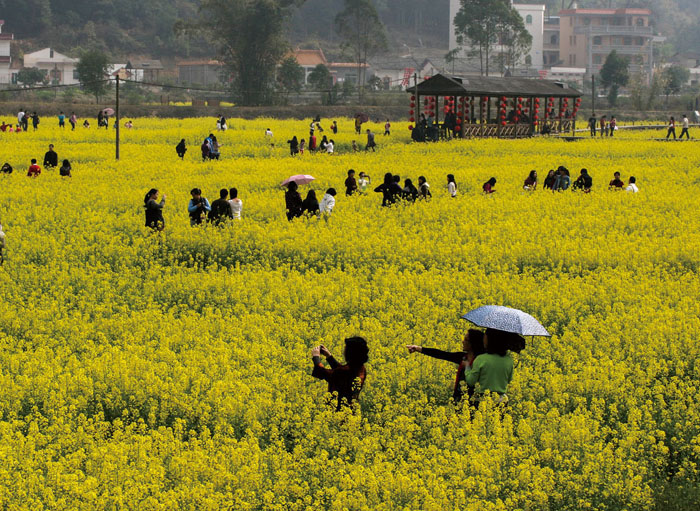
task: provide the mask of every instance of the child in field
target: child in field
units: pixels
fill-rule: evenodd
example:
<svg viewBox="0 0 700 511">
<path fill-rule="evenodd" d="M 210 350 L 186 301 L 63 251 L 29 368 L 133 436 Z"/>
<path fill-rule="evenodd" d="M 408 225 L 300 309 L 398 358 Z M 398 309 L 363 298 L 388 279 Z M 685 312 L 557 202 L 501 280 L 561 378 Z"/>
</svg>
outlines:
<svg viewBox="0 0 700 511">
<path fill-rule="evenodd" d="M 370 184 L 370 176 L 363 172 L 360 172 L 358 184 L 360 193 L 365 193 L 367 189 Z"/>
<path fill-rule="evenodd" d="M 453 389 L 453 401 L 456 403 L 460 402 L 463 396 L 463 389 L 462 384 L 465 380 L 466 367 L 472 365 L 476 357 L 485 352 L 483 341 L 484 334 L 480 331 L 475 329 L 469 329 L 464 338 L 462 344 L 462 350 L 455 352 L 448 352 L 432 348 L 427 348 L 416 345 L 407 345 L 408 353 L 421 353 L 432 358 L 443 360 L 457 364 L 458 367 Z M 469 398 L 474 394 L 474 385 L 467 387 Z"/>
<path fill-rule="evenodd" d="M 385 125 L 385 129 L 384 136 L 386 136 L 390 135 L 391 125 L 391 124 L 388 118 Z"/>
<path fill-rule="evenodd" d="M 454 175 L 452 174 L 448 174 L 447 177 L 448 184 L 447 187 L 451 197 L 454 198 L 457 196 L 457 187 Z"/>
<path fill-rule="evenodd" d="M 537 180 L 537 174 L 536 170 L 532 170 L 524 182 L 524 187 L 523 187 L 525 191 L 532 191 L 536 190 L 538 178 Z"/>
<path fill-rule="evenodd" d="M 184 138 L 181 140 L 176 147 L 177 156 L 181 158 L 179 159 L 184 159 L 184 157 L 187 151 L 186 143 Z"/>
<path fill-rule="evenodd" d="M 621 179 L 621 177 L 620 172 L 616 172 L 615 171 L 613 180 L 611 180 L 609 184 L 609 188 L 613 190 L 620 190 L 624 187 L 624 183 Z"/>
<path fill-rule="evenodd" d="M 306 197 L 302 203 L 302 212 L 308 217 L 316 216 L 320 216 L 320 207 L 314 190 L 309 190 Z"/>
<path fill-rule="evenodd" d="M 319 213 L 327 219 L 331 215 L 333 210 L 335 206 L 335 202 L 336 190 L 333 188 L 329 188 L 319 204 Z"/>
<path fill-rule="evenodd" d="M 64 159 L 61 167 L 59 170 L 59 175 L 63 177 L 71 177 L 71 172 L 72 168 L 70 163 L 68 159 Z"/>
<path fill-rule="evenodd" d="M 497 181 L 495 177 L 491 177 L 487 182 L 483 184 L 482 188 L 484 193 L 487 195 L 497 192 L 493 188 L 495 185 Z"/>
<path fill-rule="evenodd" d="M 337 402 L 336 411 L 340 410 L 343 405 L 351 406 L 358 399 L 366 378 L 366 370 L 364 365 L 368 360 L 368 349 L 366 340 L 361 337 L 352 337 L 345 339 L 344 356 L 347 364 L 342 365 L 337 361 L 326 347 L 322 345 L 312 348 L 312 354 L 313 367 L 312 376 L 328 382 L 328 392 L 337 395 Z M 326 368 L 321 362 L 320 355 L 324 355 L 330 368 Z"/>
<path fill-rule="evenodd" d="M 349 169 L 347 173 L 348 176 L 345 181 L 346 193 L 347 196 L 351 196 L 358 190 L 358 186 L 357 182 L 355 178 L 355 169 Z"/>
<path fill-rule="evenodd" d="M 37 160 L 35 159 L 31 159 L 31 164 L 28 170 L 27 176 L 32 177 L 37 177 L 39 176 L 41 172 L 41 168 L 37 164 Z"/>
<path fill-rule="evenodd" d="M 300 143 L 299 144 L 299 154 L 303 155 L 306 147 L 306 143 L 305 139 L 301 139 Z"/>
</svg>

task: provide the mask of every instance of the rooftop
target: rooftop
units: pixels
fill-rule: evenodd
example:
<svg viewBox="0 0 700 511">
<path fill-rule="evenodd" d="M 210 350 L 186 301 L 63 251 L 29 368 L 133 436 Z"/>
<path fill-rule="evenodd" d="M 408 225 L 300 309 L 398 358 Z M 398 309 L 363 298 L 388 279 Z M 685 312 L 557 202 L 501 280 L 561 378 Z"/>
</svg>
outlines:
<svg viewBox="0 0 700 511">
<path fill-rule="evenodd" d="M 477 76 L 464 78 L 439 74 L 420 83 L 416 86 L 406 89 L 410 93 L 415 93 L 417 89 L 419 95 L 434 95 L 438 96 L 461 95 L 489 96 L 556 97 L 580 97 L 582 93 L 562 83 L 539 79 L 519 78 L 515 77 L 503 78 Z"/>
<path fill-rule="evenodd" d="M 652 11 L 648 9 L 632 8 L 622 8 L 620 9 L 571 9 L 561 10 L 559 13 L 560 16 L 585 15 L 619 16 L 628 15 L 634 15 L 651 16 Z"/>
</svg>

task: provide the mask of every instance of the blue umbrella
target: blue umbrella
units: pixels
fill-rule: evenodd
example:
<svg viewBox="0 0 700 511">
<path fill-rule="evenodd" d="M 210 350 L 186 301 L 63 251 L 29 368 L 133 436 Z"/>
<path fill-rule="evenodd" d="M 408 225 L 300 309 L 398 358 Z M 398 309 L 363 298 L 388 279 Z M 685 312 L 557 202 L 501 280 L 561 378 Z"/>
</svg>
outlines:
<svg viewBox="0 0 700 511">
<path fill-rule="evenodd" d="M 550 336 L 546 329 L 532 316 L 522 311 L 508 307 L 493 305 L 486 305 L 478 308 L 469 312 L 462 317 L 478 326 L 486 328 L 490 328 L 512 333 L 518 334 L 522 336 Z"/>
</svg>

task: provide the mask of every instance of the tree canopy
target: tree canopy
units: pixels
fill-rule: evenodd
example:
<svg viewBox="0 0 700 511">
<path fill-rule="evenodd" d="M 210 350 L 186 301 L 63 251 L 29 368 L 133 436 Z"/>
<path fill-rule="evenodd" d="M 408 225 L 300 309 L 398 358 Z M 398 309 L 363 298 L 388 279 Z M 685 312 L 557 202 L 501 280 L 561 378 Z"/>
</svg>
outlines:
<svg viewBox="0 0 700 511">
<path fill-rule="evenodd" d="M 611 106 L 615 106 L 620 86 L 623 87 L 629 82 L 629 63 L 627 59 L 621 56 L 614 50 L 606 57 L 605 62 L 600 71 L 601 84 L 608 89 L 608 98 Z"/>
</svg>

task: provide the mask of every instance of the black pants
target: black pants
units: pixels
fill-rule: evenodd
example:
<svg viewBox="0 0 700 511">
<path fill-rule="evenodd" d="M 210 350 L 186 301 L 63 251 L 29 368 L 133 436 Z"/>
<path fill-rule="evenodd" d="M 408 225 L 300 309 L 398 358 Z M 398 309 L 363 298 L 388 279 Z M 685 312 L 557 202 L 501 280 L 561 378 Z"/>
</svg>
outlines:
<svg viewBox="0 0 700 511">
<path fill-rule="evenodd" d="M 688 128 L 683 128 L 680 135 L 679 139 L 682 139 L 684 135 L 685 135 L 688 140 L 690 138 Z"/>
<path fill-rule="evenodd" d="M 669 138 L 671 134 L 673 134 L 673 138 L 676 139 L 676 135 L 675 128 L 669 128 L 667 134 L 666 139 L 668 139 Z"/>
<path fill-rule="evenodd" d="M 596 136 L 596 128 L 595 126 L 591 126 L 590 129 L 591 136 L 594 137 Z"/>
</svg>

